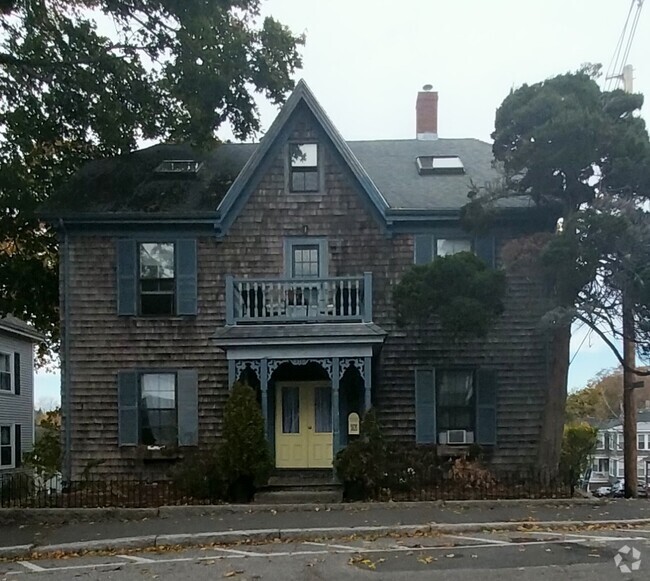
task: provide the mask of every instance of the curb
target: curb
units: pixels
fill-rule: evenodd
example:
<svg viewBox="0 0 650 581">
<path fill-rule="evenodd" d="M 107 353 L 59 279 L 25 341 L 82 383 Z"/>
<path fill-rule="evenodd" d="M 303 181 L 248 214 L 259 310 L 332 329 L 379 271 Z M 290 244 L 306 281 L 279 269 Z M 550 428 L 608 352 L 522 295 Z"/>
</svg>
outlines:
<svg viewBox="0 0 650 581">
<path fill-rule="evenodd" d="M 450 534 L 468 532 L 525 530 L 532 527 L 539 528 L 570 529 L 592 526 L 629 526 L 650 524 L 650 518 L 642 519 L 571 521 L 531 521 L 446 524 L 430 523 L 419 525 L 405 525 L 345 527 L 324 527 L 300 529 L 296 528 L 280 529 L 281 528 L 232 531 L 206 532 L 190 534 L 172 534 L 152 536 L 128 537 L 40 546 L 32 545 L 25 545 L 10 547 L 0 547 L 0 558 L 9 559 L 26 559 L 43 557 L 51 553 L 66 554 L 94 551 L 133 550 L 158 547 L 185 546 L 197 546 L 215 544 L 224 545 L 281 541 L 300 541 L 345 538 L 343 537 L 371 535 L 381 537 L 398 534 L 405 535 L 428 534 Z"/>
<path fill-rule="evenodd" d="M 221 514 L 274 512 L 275 513 L 324 511 L 359 511 L 375 509 L 400 509 L 417 508 L 423 510 L 446 507 L 455 508 L 516 507 L 523 505 L 554 506 L 573 506 L 586 505 L 599 506 L 608 504 L 611 500 L 598 498 L 573 498 L 571 499 L 524 499 L 502 500 L 454 501 L 376 502 L 273 504 L 238 504 L 166 506 L 158 508 L 83 508 L 79 509 L 59 508 L 8 508 L 0 509 L 0 525 L 23 524 L 62 524 L 70 522 L 93 522 L 111 520 L 131 521 L 156 518 L 173 518 L 199 516 L 217 516 Z"/>
</svg>

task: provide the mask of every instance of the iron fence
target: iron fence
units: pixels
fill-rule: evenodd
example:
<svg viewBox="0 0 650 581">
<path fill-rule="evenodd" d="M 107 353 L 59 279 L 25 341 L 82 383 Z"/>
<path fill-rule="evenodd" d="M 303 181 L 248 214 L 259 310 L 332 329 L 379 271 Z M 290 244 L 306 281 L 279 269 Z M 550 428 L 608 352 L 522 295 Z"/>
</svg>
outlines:
<svg viewBox="0 0 650 581">
<path fill-rule="evenodd" d="M 110 477 L 95 477 L 69 482 L 65 482 L 59 474 L 44 481 L 28 473 L 18 473 L 9 475 L 0 475 L 0 508 L 154 508 L 162 506 L 210 504 L 220 503 L 221 495 L 216 491 L 212 494 L 209 486 L 202 486 L 198 494 L 193 494 L 189 488 L 171 480 L 153 480 L 138 476 Z"/>
<path fill-rule="evenodd" d="M 0 476 L 0 508 L 155 508 L 161 506 L 215 504 L 223 503 L 223 489 L 217 486 L 212 487 L 208 481 L 187 483 L 171 480 L 152 480 L 143 476 L 95 477 L 65 483 L 59 474 L 47 480 L 37 479 L 30 472 Z M 433 466 L 428 468 L 389 470 L 377 483 L 359 482 L 344 482 L 344 495 L 347 500 L 407 501 L 571 498 L 576 487 L 572 478 L 540 471 L 508 471 L 448 469 Z"/>
</svg>

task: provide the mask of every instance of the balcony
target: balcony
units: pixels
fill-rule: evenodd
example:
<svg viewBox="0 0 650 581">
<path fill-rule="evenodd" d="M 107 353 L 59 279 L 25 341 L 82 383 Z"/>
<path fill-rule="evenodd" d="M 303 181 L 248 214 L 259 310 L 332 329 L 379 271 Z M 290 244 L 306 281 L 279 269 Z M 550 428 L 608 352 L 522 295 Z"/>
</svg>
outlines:
<svg viewBox="0 0 650 581">
<path fill-rule="evenodd" d="M 226 276 L 226 325 L 258 323 L 269 324 L 307 322 L 372 322 L 372 276 L 370 272 L 361 276 L 309 279 L 278 279 L 236 278 L 230 275 Z"/>
</svg>

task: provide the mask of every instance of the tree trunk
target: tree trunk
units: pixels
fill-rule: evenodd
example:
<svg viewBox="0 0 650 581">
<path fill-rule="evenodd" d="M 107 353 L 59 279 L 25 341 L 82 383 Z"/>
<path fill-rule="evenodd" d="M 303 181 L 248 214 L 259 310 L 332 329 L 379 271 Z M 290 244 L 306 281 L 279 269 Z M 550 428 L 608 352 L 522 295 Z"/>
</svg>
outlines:
<svg viewBox="0 0 650 581">
<path fill-rule="evenodd" d="M 624 293 L 623 302 L 623 358 L 625 363 L 623 379 L 623 397 L 624 419 L 623 429 L 624 445 L 624 478 L 625 482 L 624 491 L 626 498 L 636 498 L 638 493 L 637 456 L 637 407 L 634 389 L 635 375 L 631 370 L 636 367 L 635 346 L 635 328 L 633 312 Z"/>
<path fill-rule="evenodd" d="M 540 436 L 537 464 L 541 470 L 553 475 L 557 472 L 560 457 L 565 417 L 565 411 L 570 350 L 571 330 L 570 326 L 561 325 L 554 330 L 549 348 L 548 375 L 548 382 Z"/>
</svg>

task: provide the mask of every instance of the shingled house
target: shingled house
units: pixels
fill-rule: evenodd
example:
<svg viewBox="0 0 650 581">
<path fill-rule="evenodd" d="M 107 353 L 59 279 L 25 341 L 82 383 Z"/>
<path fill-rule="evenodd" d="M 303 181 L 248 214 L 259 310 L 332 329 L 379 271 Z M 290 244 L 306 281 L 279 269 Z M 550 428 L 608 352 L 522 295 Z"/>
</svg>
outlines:
<svg viewBox="0 0 650 581">
<path fill-rule="evenodd" d="M 401 328 L 395 323 L 391 290 L 408 267 L 459 251 L 473 251 L 498 268 L 503 241 L 540 226 L 532 208 L 504 206 L 492 232 L 477 237 L 461 229 L 459 215 L 473 186 L 495 179 L 490 145 L 474 139 L 439 139 L 437 133 L 437 94 L 426 90 L 417 95 L 417 139 L 345 142 L 306 85 L 301 80 L 260 144 L 224 144 L 206 154 L 181 145 L 159 145 L 117 158 L 92 161 L 48 204 L 47 215 L 60 231 L 62 337 L 63 415 L 68 475 L 75 477 L 90 461 L 103 460 L 97 470 L 113 473 L 158 473 L 191 448 L 208 446 L 218 440 L 224 402 L 235 379 L 244 378 L 257 389 L 276 463 L 278 468 L 328 468 L 336 451 L 345 446 L 357 415 L 375 405 L 388 437 L 405 442 L 435 444 L 446 450 L 462 450 L 474 442 L 487 448 L 496 464 L 529 465 L 537 453 L 547 382 L 546 342 L 539 326 L 543 297 L 537 280 L 509 275 L 506 311 L 487 339 L 457 343 L 435 330 L 435 324 Z"/>
</svg>

